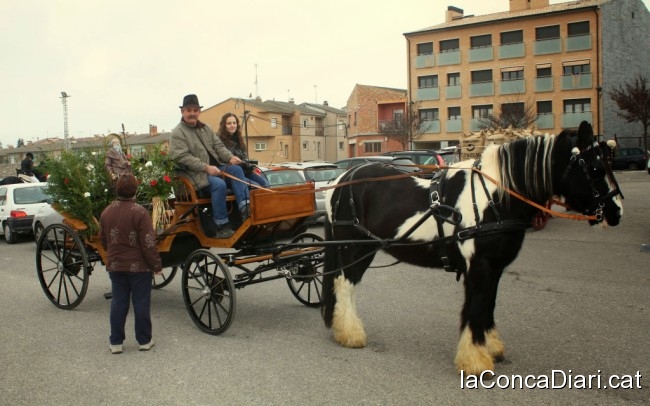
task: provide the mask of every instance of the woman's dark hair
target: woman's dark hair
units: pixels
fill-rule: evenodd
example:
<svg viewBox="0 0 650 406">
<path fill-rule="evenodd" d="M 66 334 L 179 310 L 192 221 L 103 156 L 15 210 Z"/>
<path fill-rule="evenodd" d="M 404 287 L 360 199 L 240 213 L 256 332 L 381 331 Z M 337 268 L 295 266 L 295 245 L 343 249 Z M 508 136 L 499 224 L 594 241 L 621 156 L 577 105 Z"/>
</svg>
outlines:
<svg viewBox="0 0 650 406">
<path fill-rule="evenodd" d="M 117 197 L 126 198 L 130 198 L 134 197 L 137 191 L 138 184 L 136 179 L 133 174 L 122 174 L 118 179 L 116 183 L 115 189 Z"/>
<path fill-rule="evenodd" d="M 237 137 L 242 150 L 245 151 L 246 149 L 246 145 L 242 136 L 241 132 L 240 123 L 238 117 L 233 113 L 227 113 L 222 116 L 219 126 L 218 135 L 221 140 L 227 148 L 231 150 L 234 145 L 232 137 Z M 237 129 L 233 135 L 231 136 L 226 127 L 226 122 L 229 117 L 235 117 L 237 124 Z"/>
<path fill-rule="evenodd" d="M 33 154 L 31 152 L 27 152 L 29 153 L 26 153 L 26 156 L 32 159 L 34 158 Z"/>
</svg>

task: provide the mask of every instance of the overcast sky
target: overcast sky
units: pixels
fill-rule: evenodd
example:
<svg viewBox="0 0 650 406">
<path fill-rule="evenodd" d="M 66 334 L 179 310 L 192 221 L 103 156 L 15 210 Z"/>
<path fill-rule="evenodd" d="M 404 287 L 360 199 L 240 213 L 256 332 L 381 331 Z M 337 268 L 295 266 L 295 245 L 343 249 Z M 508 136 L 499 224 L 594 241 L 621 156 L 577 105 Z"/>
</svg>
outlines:
<svg viewBox="0 0 650 406">
<path fill-rule="evenodd" d="M 146 133 L 150 124 L 158 125 L 158 131 L 170 131 L 180 120 L 179 106 L 185 94 L 196 93 L 205 108 L 231 97 L 258 97 L 286 101 L 293 97 L 297 103 L 328 101 L 331 106 L 343 108 L 356 83 L 406 89 L 406 40 L 402 34 L 445 22 L 445 10 L 451 5 L 463 9 L 465 14 L 478 15 L 508 10 L 509 0 L 407 0 L 400 2 L 373 0 L 255 0 L 239 1 L 189 0 L 177 1 L 155 0 L 0 0 L 0 140 L 3 146 L 15 145 L 18 138 L 35 141 L 47 137 L 63 137 L 64 124 L 61 91 L 67 92 L 69 137 L 82 137 L 121 131 L 122 123 L 128 133 Z"/>
</svg>

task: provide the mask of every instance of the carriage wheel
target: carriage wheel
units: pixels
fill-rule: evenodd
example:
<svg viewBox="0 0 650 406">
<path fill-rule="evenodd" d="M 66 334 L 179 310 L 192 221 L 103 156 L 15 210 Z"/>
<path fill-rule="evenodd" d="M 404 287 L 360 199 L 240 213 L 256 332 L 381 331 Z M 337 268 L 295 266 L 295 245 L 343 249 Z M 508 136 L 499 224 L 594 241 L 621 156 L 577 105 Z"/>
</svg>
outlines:
<svg viewBox="0 0 650 406">
<path fill-rule="evenodd" d="M 287 280 L 289 288 L 294 296 L 303 304 L 310 307 L 320 307 L 323 300 L 323 287 L 321 274 L 324 263 L 324 254 L 323 250 L 318 250 L 313 253 L 306 254 L 293 264 L 292 274 L 292 278 Z M 323 238 L 318 235 L 310 233 L 303 233 L 293 239 L 291 243 L 307 243 L 323 241 Z"/>
<path fill-rule="evenodd" d="M 89 266 L 86 249 L 77 233 L 67 226 L 62 224 L 53 224 L 44 229 L 38 240 L 36 250 L 36 266 L 38 278 L 45 295 L 54 305 L 62 309 L 70 310 L 80 304 L 87 292 L 89 279 Z"/>
<path fill-rule="evenodd" d="M 183 266 L 182 287 L 184 302 L 187 310 L 192 320 L 199 329 L 209 334 L 216 335 L 220 334 L 227 330 L 233 320 L 236 308 L 234 283 L 227 267 L 219 257 L 204 249 L 198 249 L 190 255 Z"/>
<path fill-rule="evenodd" d="M 178 266 L 174 266 L 170 268 L 163 268 L 162 273 L 160 276 L 154 274 L 152 281 L 152 288 L 157 289 L 162 288 L 168 285 L 172 281 L 176 274 Z"/>
</svg>

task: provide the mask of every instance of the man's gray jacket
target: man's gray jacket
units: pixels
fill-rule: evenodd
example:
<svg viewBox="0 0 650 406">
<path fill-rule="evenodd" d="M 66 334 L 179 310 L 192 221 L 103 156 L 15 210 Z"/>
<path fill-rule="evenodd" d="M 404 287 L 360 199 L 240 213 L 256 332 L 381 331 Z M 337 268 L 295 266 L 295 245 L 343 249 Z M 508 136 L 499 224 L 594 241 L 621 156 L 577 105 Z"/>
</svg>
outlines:
<svg viewBox="0 0 650 406">
<path fill-rule="evenodd" d="M 171 156 L 174 160 L 178 168 L 177 175 L 190 177 L 193 183 L 200 189 L 209 185 L 207 175 L 205 169 L 207 164 L 216 166 L 227 164 L 233 155 L 225 146 L 219 138 L 208 125 L 198 122 L 196 126 L 191 126 L 182 121 L 172 130 L 170 144 Z M 219 162 L 215 162 L 210 156 L 217 158 Z"/>
</svg>

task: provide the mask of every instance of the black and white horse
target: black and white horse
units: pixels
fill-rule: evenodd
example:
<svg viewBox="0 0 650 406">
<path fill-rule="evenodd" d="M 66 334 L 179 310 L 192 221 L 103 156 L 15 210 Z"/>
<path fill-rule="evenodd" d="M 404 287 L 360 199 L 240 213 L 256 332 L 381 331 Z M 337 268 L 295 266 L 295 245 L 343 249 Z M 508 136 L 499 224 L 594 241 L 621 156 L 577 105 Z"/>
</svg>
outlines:
<svg viewBox="0 0 650 406">
<path fill-rule="evenodd" d="M 468 375 L 494 369 L 494 361 L 504 358 L 504 346 L 495 327 L 494 310 L 499 280 L 505 268 L 518 256 L 526 231 L 538 209 L 519 198 L 523 197 L 542 206 L 552 197 L 560 199 L 573 210 L 584 214 L 592 225 L 601 224 L 618 225 L 622 215 L 622 195 L 593 135 L 592 126 L 583 121 L 577 133 L 564 130 L 559 136 L 538 136 L 519 139 L 506 144 L 488 146 L 477 162 L 462 162 L 442 172 L 438 178 L 431 181 L 414 177 L 400 177 L 398 170 L 375 164 L 370 164 L 351 169 L 337 179 L 337 187 L 327 191 L 327 217 L 325 225 L 326 241 L 354 240 L 354 244 L 325 244 L 323 319 L 326 325 L 332 329 L 336 342 L 347 347 L 365 347 L 366 335 L 355 306 L 355 288 L 380 247 L 399 260 L 414 265 L 443 268 L 464 277 L 465 299 L 461 314 L 460 335 L 455 362 L 457 370 Z"/>
</svg>

